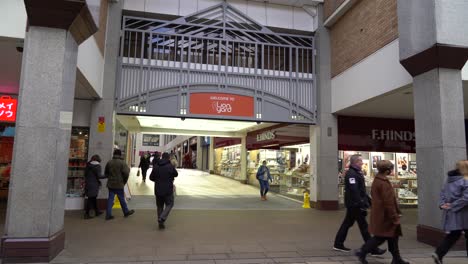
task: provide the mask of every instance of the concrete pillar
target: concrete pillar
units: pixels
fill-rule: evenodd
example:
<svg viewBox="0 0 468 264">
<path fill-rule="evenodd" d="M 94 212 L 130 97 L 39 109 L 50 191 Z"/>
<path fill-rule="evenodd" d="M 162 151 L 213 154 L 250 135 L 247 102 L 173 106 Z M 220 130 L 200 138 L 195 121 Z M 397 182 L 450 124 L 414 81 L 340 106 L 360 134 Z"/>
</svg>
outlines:
<svg viewBox="0 0 468 264">
<path fill-rule="evenodd" d="M 203 137 L 198 136 L 197 139 L 197 156 L 196 165 L 198 170 L 203 170 L 203 150 L 202 143 Z"/>
<path fill-rule="evenodd" d="M 76 74 L 78 45 L 96 32 L 99 19 L 99 11 L 99 4 L 95 2 L 62 0 L 60 4 L 47 6 L 34 4 L 30 1 L 25 1 L 28 23 L 23 56 L 17 120 L 10 187 L 5 227 L 5 234 L 2 238 L 2 263 L 33 262 L 49 262 L 65 247 L 64 221 L 65 195 L 67 185 L 68 157 L 71 132 Z"/>
<path fill-rule="evenodd" d="M 398 0 L 398 13 L 400 62 L 413 77 L 413 86 L 415 121 L 416 143 L 418 178 L 418 203 L 419 211 L 417 234 L 418 240 L 433 245 L 437 245 L 444 235 L 441 226 L 441 212 L 437 207 L 440 190 L 446 179 L 447 171 L 453 169 L 456 162 L 461 159 L 466 159 L 466 149 L 464 119 L 464 108 L 461 70 L 468 58 L 468 36 L 465 31 L 465 26 L 468 22 L 468 17 L 465 12 L 468 8 L 468 2 L 463 0 L 444 1 L 440 0 L 416 0 L 410 1 Z"/>
<path fill-rule="evenodd" d="M 439 200 L 440 190 L 446 180 L 447 171 L 454 169 L 455 162 L 462 159 L 466 159 L 466 147 L 465 136 L 463 92 L 461 74 L 461 70 L 437 68 L 414 77 L 413 85 L 416 141 L 416 145 L 418 172 L 418 198 L 419 228 L 424 233 L 435 228 L 441 229 L 441 211 L 437 207 Z"/>
<path fill-rule="evenodd" d="M 102 98 L 93 102 L 92 106 L 91 115 L 90 133 L 88 150 L 89 156 L 96 154 L 101 156 L 103 170 L 106 163 L 111 159 L 114 146 L 114 138 L 115 114 L 114 110 L 116 82 L 117 66 L 120 38 L 120 29 L 122 14 L 122 1 L 115 3 L 109 3 L 108 8 L 106 39 L 105 57 L 103 76 L 103 81 Z M 108 195 L 108 188 L 101 188 L 99 194 L 98 199 L 99 207 L 105 208 Z M 99 122 L 104 120 L 104 127 L 99 126 Z M 106 186 L 107 180 L 102 180 L 103 186 Z M 128 147 L 126 151 L 132 151 Z M 122 154 L 126 156 L 127 152 Z"/>
<path fill-rule="evenodd" d="M 5 229 L 6 239 L 3 243 L 18 242 L 22 239 L 35 243 L 44 240 L 51 244 L 56 243 L 61 245 L 57 252 L 48 252 L 53 256 L 63 249 L 65 236 L 63 231 L 65 199 L 67 184 L 68 157 L 70 140 L 73 109 L 78 44 L 68 30 L 31 26 L 26 34 L 22 64 L 21 87 L 19 95 L 18 114 L 13 155 L 12 172 Z M 14 261 L 13 255 L 9 260 Z"/>
<path fill-rule="evenodd" d="M 331 107 L 332 98 L 331 95 L 331 70 L 330 39 L 329 30 L 323 26 L 324 19 L 323 16 L 323 4 L 320 4 L 318 10 L 318 19 L 319 23 L 316 35 L 317 55 L 317 62 L 316 60 L 318 80 L 317 86 L 318 126 L 311 129 L 311 137 L 312 148 L 316 148 L 316 167 L 311 169 L 316 170 L 316 181 L 317 187 L 315 207 L 320 210 L 338 210 L 338 135 L 337 120 L 336 116 L 332 114 Z"/>
<path fill-rule="evenodd" d="M 247 158 L 246 139 L 246 135 L 243 135 L 241 139 L 241 153 L 240 157 L 241 161 L 241 181 L 245 183 L 247 183 Z"/>
<path fill-rule="evenodd" d="M 212 174 L 214 173 L 214 166 L 215 158 L 215 154 L 214 145 L 215 147 L 214 141 L 214 137 L 210 137 L 209 156 L 208 154 L 209 162 L 208 166 L 209 168 L 209 173 Z"/>
</svg>

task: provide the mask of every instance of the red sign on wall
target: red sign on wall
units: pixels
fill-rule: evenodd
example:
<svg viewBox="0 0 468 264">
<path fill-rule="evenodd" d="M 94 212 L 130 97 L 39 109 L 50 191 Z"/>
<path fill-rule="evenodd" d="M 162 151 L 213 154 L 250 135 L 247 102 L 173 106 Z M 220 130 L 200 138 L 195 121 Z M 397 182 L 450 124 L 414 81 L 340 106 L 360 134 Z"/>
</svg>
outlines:
<svg viewBox="0 0 468 264">
<path fill-rule="evenodd" d="M 0 121 L 13 122 L 15 122 L 16 118 L 17 104 L 17 99 L 12 98 L 9 96 L 1 96 L 0 99 Z"/>
<path fill-rule="evenodd" d="M 254 117 L 254 99 L 253 97 L 230 94 L 222 93 L 192 93 L 190 96 L 190 108 L 189 110 L 191 114 L 215 115 L 222 116 L 233 116 Z"/>
</svg>

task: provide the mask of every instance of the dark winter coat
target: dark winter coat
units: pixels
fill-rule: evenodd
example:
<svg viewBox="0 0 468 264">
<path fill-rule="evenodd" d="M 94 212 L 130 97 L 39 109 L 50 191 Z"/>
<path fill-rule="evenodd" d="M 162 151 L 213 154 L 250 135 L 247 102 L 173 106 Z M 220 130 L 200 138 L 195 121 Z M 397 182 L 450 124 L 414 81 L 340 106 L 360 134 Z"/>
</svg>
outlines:
<svg viewBox="0 0 468 264">
<path fill-rule="evenodd" d="M 350 166 L 348 171 L 346 172 L 345 179 L 345 189 L 344 187 L 345 192 L 344 196 L 345 204 L 346 208 L 357 208 L 366 209 L 370 207 L 370 201 L 366 192 L 366 189 L 364 177 L 360 171 L 354 167 Z"/>
<path fill-rule="evenodd" d="M 100 163 L 96 161 L 92 161 L 87 163 L 85 171 L 85 195 L 89 197 L 97 197 L 98 195 L 99 189 L 101 185 L 100 179 L 103 179 L 102 170 Z"/>
<path fill-rule="evenodd" d="M 400 223 L 400 216 L 401 212 L 397 202 L 394 189 L 390 182 L 385 175 L 378 174 L 374 179 L 371 189 L 372 205 L 370 216 L 369 232 L 375 236 L 386 237 L 394 237 L 401 236 L 402 234 Z"/>
<path fill-rule="evenodd" d="M 459 172 L 455 170 L 456 171 L 450 171 L 448 174 L 447 182 L 442 189 L 440 197 L 439 207 L 446 203 L 450 203 L 450 210 L 443 209 L 442 226 L 445 231 L 450 231 L 457 230 L 468 229 L 468 181 L 461 176 Z"/>
<path fill-rule="evenodd" d="M 139 169 L 140 168 L 143 170 L 148 170 L 148 169 L 150 166 L 150 157 L 152 156 L 148 156 L 144 155 L 145 156 L 140 157 Z"/>
<path fill-rule="evenodd" d="M 128 180 L 129 176 L 130 169 L 120 156 L 113 156 L 112 160 L 111 160 L 106 164 L 105 171 L 105 177 L 108 178 L 107 187 L 113 189 L 123 189 Z"/>
<path fill-rule="evenodd" d="M 178 176 L 178 172 L 171 163 L 170 160 L 162 159 L 158 161 L 156 168 L 153 168 L 155 184 L 155 195 L 162 196 L 173 194 L 174 185 L 173 187 L 174 178 Z"/>
</svg>

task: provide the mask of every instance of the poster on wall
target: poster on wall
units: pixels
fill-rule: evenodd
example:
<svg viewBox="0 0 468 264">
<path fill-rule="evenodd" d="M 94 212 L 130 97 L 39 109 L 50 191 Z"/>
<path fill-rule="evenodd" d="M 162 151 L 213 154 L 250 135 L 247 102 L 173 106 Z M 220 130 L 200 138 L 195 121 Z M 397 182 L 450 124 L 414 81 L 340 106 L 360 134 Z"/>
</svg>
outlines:
<svg viewBox="0 0 468 264">
<path fill-rule="evenodd" d="M 370 176 L 369 165 L 370 161 L 368 159 L 364 159 L 362 160 L 363 162 L 362 169 L 361 169 L 363 173 L 364 176 Z"/>
<path fill-rule="evenodd" d="M 401 176 L 407 174 L 408 170 L 408 154 L 404 153 L 396 153 L 397 172 L 399 176 Z"/>
<path fill-rule="evenodd" d="M 383 159 L 383 153 L 379 152 L 371 152 L 372 165 L 372 169 L 377 169 L 377 162 Z"/>
<path fill-rule="evenodd" d="M 159 146 L 160 135 L 144 134 L 143 133 L 142 146 Z"/>
<path fill-rule="evenodd" d="M 418 175 L 417 174 L 417 166 L 416 161 L 410 161 L 409 164 L 409 170 L 410 174 Z"/>
<path fill-rule="evenodd" d="M 357 153 L 353 151 L 344 151 L 343 163 L 344 167 L 343 170 L 346 171 L 349 169 L 350 163 L 350 157 L 355 154 Z"/>
</svg>

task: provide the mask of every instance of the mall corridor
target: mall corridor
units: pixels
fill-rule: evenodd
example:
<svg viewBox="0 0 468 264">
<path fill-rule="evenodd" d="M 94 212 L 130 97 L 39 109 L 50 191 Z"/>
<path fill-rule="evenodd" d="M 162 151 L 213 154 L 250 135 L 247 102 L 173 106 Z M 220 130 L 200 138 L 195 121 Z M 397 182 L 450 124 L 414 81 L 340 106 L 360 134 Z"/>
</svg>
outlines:
<svg viewBox="0 0 468 264">
<path fill-rule="evenodd" d="M 224 177 L 197 170 L 189 169 L 178 169 L 179 176 L 175 179 L 176 191 L 176 199 L 174 209 L 215 210 L 297 210 L 302 209 L 302 203 L 270 192 L 268 195 L 268 201 L 261 201 L 258 188 L 251 185 L 243 184 L 238 181 Z M 155 209 L 154 190 L 154 183 L 149 180 L 149 175 L 152 169 L 148 169 L 146 183 L 143 182 L 141 176 L 137 176 L 137 168 L 132 168 L 128 184 L 131 195 L 129 206 L 135 209 Z"/>
</svg>

